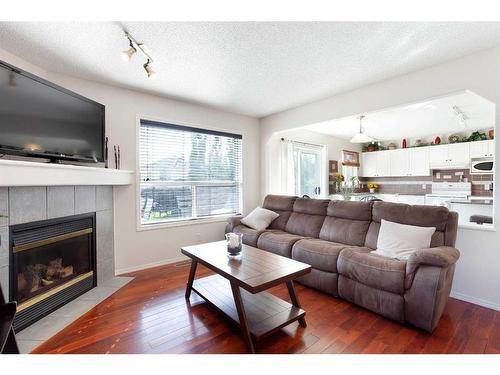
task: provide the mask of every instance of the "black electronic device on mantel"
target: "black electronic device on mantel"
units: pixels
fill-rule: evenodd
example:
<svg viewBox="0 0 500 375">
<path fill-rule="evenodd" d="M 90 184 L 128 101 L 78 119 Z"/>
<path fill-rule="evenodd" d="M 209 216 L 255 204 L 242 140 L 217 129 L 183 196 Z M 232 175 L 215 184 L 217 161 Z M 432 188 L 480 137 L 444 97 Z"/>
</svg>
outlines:
<svg viewBox="0 0 500 375">
<path fill-rule="evenodd" d="M 63 160 L 90 162 L 104 162 L 105 134 L 105 106 L 6 63 L 0 61 L 0 154 L 8 154 L 24 156 L 46 158 L 53 162 Z"/>
</svg>

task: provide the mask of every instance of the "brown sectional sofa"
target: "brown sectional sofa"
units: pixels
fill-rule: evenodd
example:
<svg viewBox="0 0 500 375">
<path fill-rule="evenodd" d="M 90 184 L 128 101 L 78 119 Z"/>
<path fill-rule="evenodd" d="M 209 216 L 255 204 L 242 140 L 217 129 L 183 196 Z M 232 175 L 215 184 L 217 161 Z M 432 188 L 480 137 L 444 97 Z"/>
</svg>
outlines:
<svg viewBox="0 0 500 375">
<path fill-rule="evenodd" d="M 240 223 L 241 217 L 230 217 L 225 232 L 243 233 L 243 242 L 249 245 L 310 264 L 312 268 L 311 273 L 299 279 L 301 283 L 364 307 L 396 321 L 410 324 L 430 332 L 434 330 L 441 316 L 450 293 L 455 265 L 460 253 L 454 247 L 457 229 L 458 215 L 444 207 L 422 206 L 382 202 L 333 201 L 321 199 L 307 199 L 287 196 L 269 195 L 264 200 L 263 207 L 276 212 L 280 215 L 265 231 L 256 231 Z M 388 258 L 371 253 L 376 247 L 381 219 L 411 225 L 437 227 L 431 242 L 431 248 L 419 250 L 405 261 Z"/>
</svg>

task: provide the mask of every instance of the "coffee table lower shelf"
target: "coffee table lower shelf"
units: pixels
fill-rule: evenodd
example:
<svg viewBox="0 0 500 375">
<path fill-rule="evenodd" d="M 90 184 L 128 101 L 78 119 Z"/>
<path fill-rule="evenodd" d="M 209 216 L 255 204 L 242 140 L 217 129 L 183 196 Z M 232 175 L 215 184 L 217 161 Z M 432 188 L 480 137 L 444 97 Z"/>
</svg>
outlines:
<svg viewBox="0 0 500 375">
<path fill-rule="evenodd" d="M 240 287 L 244 308 L 246 313 L 248 329 L 253 339 L 257 341 L 289 324 L 302 318 L 305 316 L 305 311 L 267 292 L 262 292 L 255 294 L 250 293 Z M 235 324 L 239 325 L 239 319 L 230 283 L 227 279 L 219 275 L 214 275 L 194 280 L 192 290 L 194 291 L 208 303 L 221 312 Z"/>
</svg>

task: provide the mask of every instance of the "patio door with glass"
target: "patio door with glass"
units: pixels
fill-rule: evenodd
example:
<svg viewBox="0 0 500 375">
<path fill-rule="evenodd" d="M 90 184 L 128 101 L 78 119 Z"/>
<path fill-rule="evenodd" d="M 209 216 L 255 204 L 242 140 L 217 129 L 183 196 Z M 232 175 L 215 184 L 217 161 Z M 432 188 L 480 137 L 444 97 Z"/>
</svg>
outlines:
<svg viewBox="0 0 500 375">
<path fill-rule="evenodd" d="M 301 197 L 305 195 L 311 198 L 317 198 L 321 196 L 322 192 L 322 161 L 323 147 L 321 146 L 311 145 L 298 143 L 294 143 L 293 148 L 295 187 L 295 194 Z"/>
</svg>

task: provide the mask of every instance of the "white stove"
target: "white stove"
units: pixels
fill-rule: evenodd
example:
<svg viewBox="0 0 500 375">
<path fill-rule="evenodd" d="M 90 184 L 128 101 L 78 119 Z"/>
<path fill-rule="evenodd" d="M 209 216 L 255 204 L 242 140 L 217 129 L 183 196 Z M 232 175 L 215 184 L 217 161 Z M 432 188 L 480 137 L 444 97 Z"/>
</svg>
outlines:
<svg viewBox="0 0 500 375">
<path fill-rule="evenodd" d="M 445 206 L 450 208 L 450 201 L 468 201 L 469 197 L 471 194 L 471 182 L 439 182 L 437 183 L 432 183 L 432 193 L 425 196 L 425 205 Z"/>
</svg>

